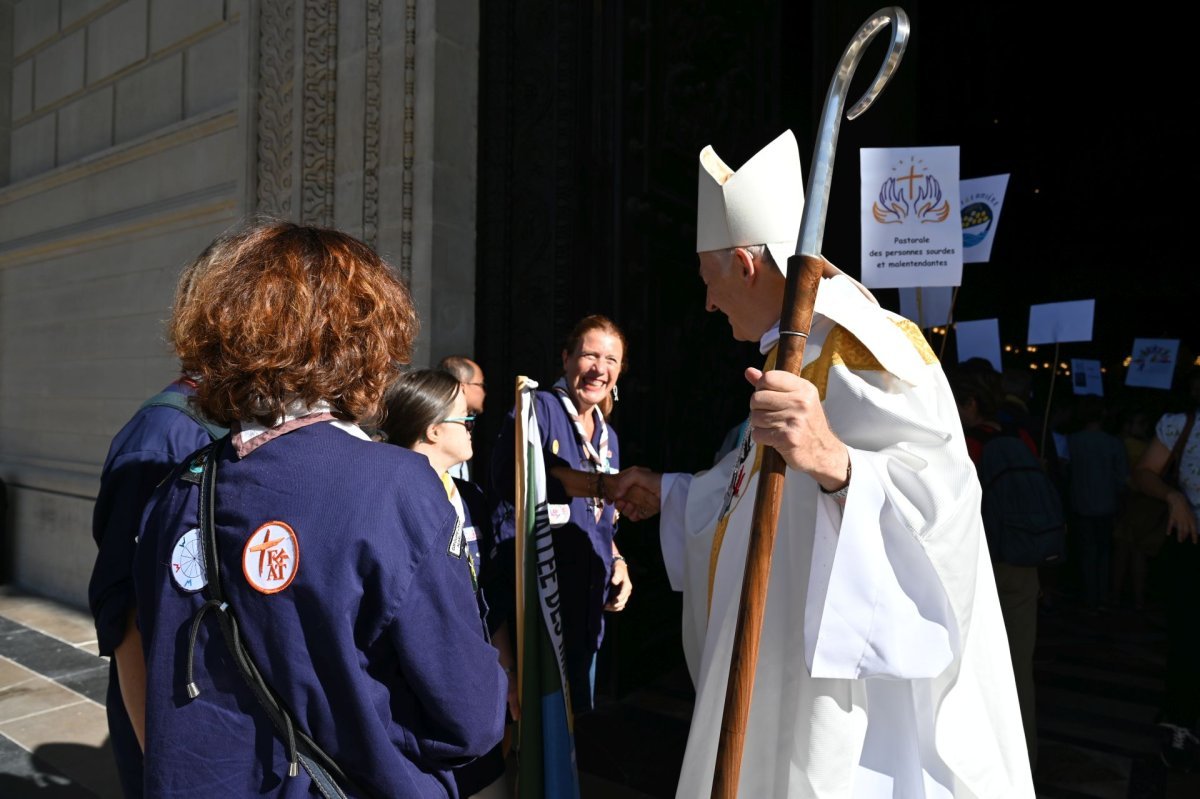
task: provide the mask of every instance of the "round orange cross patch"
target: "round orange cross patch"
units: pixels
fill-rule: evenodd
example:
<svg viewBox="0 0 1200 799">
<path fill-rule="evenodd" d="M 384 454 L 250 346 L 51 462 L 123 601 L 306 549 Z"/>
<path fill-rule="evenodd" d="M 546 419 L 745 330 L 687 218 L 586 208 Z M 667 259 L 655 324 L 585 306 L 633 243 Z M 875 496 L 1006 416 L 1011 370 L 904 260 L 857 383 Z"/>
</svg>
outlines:
<svg viewBox="0 0 1200 799">
<path fill-rule="evenodd" d="M 283 590 L 290 584 L 298 569 L 299 553 L 298 540 L 294 531 L 288 524 L 280 521 L 271 521 L 259 527 L 250 537 L 244 546 L 242 562 L 244 575 L 248 583 L 255 589 L 265 594 L 272 594 Z"/>
</svg>

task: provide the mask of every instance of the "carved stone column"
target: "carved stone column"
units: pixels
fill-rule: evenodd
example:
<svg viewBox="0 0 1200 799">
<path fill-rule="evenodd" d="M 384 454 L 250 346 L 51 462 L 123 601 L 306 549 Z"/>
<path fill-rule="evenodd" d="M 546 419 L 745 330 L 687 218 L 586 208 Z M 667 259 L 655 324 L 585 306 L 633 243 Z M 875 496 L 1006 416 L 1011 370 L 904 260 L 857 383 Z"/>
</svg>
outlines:
<svg viewBox="0 0 1200 799">
<path fill-rule="evenodd" d="M 449 353 L 473 353 L 474 328 L 478 0 L 258 0 L 254 103 L 247 111 L 255 116 L 253 149 L 256 159 L 248 205 L 261 214 L 339 228 L 361 237 L 393 263 L 411 288 L 423 321 L 416 362 L 427 363 Z"/>
<path fill-rule="evenodd" d="M 336 102 L 337 0 L 260 0 L 258 19 L 258 44 L 256 212 L 318 225 L 333 225 L 336 124 Z"/>
</svg>

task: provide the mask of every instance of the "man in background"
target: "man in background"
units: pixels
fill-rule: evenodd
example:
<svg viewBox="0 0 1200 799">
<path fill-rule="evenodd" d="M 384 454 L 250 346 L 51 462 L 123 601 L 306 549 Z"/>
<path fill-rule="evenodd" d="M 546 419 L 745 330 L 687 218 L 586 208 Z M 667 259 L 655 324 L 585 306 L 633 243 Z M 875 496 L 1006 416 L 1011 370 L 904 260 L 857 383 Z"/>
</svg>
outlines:
<svg viewBox="0 0 1200 799">
<path fill-rule="evenodd" d="M 452 374 L 458 380 L 467 401 L 468 415 L 477 416 L 483 412 L 486 394 L 484 374 L 480 366 L 468 357 L 461 355 L 448 355 L 438 363 L 438 367 Z M 463 480 L 472 481 L 470 460 L 450 468 L 451 476 Z"/>
</svg>

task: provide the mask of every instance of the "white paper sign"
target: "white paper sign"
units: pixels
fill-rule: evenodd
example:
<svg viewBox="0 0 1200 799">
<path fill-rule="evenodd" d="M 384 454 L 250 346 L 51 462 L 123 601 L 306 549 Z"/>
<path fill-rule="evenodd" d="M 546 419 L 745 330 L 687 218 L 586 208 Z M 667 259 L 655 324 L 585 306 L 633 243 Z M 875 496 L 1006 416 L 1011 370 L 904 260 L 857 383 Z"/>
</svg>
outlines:
<svg viewBox="0 0 1200 799">
<path fill-rule="evenodd" d="M 1009 178 L 1006 174 L 960 181 L 961 218 L 963 242 L 963 263 L 980 263 L 989 261 L 992 246 Z"/>
<path fill-rule="evenodd" d="M 959 147 L 863 148 L 860 152 L 861 182 L 862 282 L 870 288 L 894 288 L 925 286 L 957 286 L 961 284 L 963 239 L 959 197 Z"/>
<path fill-rule="evenodd" d="M 899 288 L 901 315 L 911 320 L 922 329 L 949 324 L 953 292 L 953 287 L 945 287 Z"/>
<path fill-rule="evenodd" d="M 1135 339 L 1129 367 L 1126 376 L 1126 385 L 1170 390 L 1179 346 L 1179 339 Z"/>
<path fill-rule="evenodd" d="M 1064 461 L 1070 461 L 1070 453 L 1068 435 L 1058 432 L 1053 432 L 1052 435 L 1056 452 L 1059 458 Z"/>
<path fill-rule="evenodd" d="M 1071 359 L 1071 365 L 1073 394 L 1078 395 L 1090 395 L 1103 396 L 1103 385 L 1101 369 L 1101 362 L 1097 360 L 1081 359 Z"/>
<path fill-rule="evenodd" d="M 1092 340 L 1092 331 L 1095 299 L 1035 305 L 1031 306 L 1027 343 L 1031 345 L 1052 343 L 1088 341 Z"/>
<path fill-rule="evenodd" d="M 974 357 L 986 358 L 998 372 L 1002 371 L 1001 360 L 1001 353 L 998 318 L 972 321 L 959 321 L 954 324 L 956 336 L 958 360 L 960 363 Z"/>
</svg>

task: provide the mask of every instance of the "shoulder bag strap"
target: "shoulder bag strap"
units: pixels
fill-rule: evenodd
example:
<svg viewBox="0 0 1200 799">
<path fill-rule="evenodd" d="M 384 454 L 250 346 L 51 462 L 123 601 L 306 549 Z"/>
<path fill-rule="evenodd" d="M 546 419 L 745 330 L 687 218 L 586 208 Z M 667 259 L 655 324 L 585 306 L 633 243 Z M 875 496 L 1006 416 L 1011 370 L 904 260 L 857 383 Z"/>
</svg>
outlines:
<svg viewBox="0 0 1200 799">
<path fill-rule="evenodd" d="M 140 406 L 139 410 L 151 407 L 171 407 L 185 414 L 205 430 L 211 440 L 216 441 L 229 433 L 229 429 L 208 420 L 190 403 L 188 396 L 180 392 L 170 391 L 163 391 L 148 399 Z"/>
</svg>

